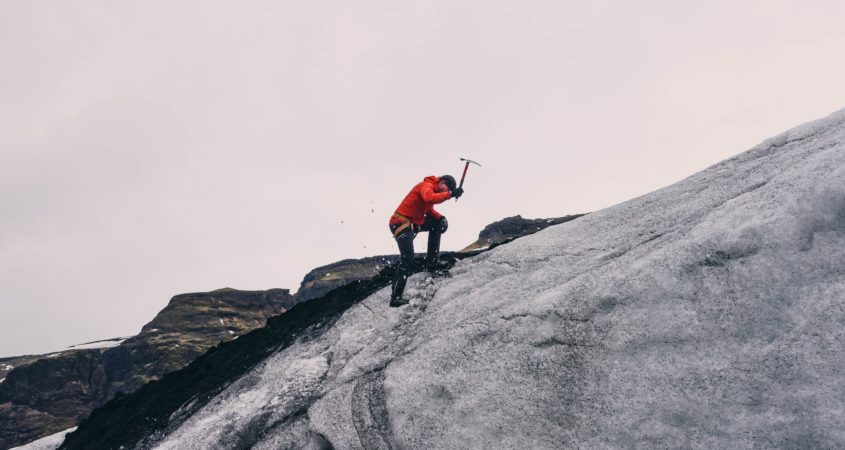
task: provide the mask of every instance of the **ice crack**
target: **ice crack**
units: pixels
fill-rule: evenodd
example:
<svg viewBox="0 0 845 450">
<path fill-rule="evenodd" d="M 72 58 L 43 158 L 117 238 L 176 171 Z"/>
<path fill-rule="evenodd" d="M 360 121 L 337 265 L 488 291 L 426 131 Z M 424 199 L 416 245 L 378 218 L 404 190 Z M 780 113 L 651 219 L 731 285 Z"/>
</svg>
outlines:
<svg viewBox="0 0 845 450">
<path fill-rule="evenodd" d="M 384 373 L 381 369 L 367 374 L 359 378 L 353 390 L 351 402 L 353 423 L 363 449 L 397 449 L 388 418 L 384 387 Z"/>
</svg>

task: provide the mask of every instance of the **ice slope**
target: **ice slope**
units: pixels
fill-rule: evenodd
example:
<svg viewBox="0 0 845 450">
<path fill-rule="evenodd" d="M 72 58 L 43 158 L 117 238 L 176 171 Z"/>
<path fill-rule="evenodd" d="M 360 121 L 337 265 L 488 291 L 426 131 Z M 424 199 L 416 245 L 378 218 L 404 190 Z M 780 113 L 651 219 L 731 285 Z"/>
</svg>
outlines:
<svg viewBox="0 0 845 450">
<path fill-rule="evenodd" d="M 740 447 L 845 448 L 845 306 L 845 110 L 775 137 L 750 150 L 666 188 L 521 239 L 457 264 L 450 279 L 414 275 L 407 289 L 413 304 L 399 309 L 388 308 L 386 288 L 350 309 L 327 333 L 305 338 L 275 355 L 227 389 L 171 433 L 154 441 L 161 449 L 322 447 L 349 448 L 588 448 L 641 447 L 735 448 Z"/>
</svg>

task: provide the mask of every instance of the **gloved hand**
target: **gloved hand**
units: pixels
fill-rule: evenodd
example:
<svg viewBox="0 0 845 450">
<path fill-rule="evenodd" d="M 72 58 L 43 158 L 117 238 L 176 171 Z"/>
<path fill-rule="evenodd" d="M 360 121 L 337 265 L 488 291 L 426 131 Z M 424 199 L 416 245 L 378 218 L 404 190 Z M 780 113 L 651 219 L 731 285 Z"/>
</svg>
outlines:
<svg viewBox="0 0 845 450">
<path fill-rule="evenodd" d="M 463 195 L 464 191 L 461 187 L 458 187 L 451 191 L 452 197 L 453 198 L 459 198 Z"/>
</svg>

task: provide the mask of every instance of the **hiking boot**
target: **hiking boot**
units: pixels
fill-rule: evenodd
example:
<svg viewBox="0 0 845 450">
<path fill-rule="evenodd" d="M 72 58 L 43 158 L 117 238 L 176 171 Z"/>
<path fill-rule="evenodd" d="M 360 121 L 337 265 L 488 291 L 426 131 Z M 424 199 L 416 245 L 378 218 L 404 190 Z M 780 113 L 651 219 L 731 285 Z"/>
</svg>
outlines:
<svg viewBox="0 0 845 450">
<path fill-rule="evenodd" d="M 389 305 L 391 307 L 398 307 L 406 305 L 409 303 L 409 300 L 400 298 L 391 298 Z"/>
</svg>

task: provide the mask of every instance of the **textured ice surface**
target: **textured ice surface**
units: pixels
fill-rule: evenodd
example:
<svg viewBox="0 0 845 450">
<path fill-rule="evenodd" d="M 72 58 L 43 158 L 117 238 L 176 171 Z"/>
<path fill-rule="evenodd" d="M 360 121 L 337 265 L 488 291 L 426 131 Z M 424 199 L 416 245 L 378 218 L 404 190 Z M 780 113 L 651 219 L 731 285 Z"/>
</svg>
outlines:
<svg viewBox="0 0 845 450">
<path fill-rule="evenodd" d="M 744 447 L 845 448 L 845 304 L 845 110 L 826 118 L 794 129 L 669 187 L 518 240 L 457 264 L 451 278 L 411 277 L 407 292 L 413 303 L 403 308 L 387 308 L 389 294 L 385 289 L 350 309 L 326 334 L 304 337 L 237 382 L 161 442 L 161 448 L 311 447 L 360 448 L 678 448 L 729 448 Z"/>
</svg>

